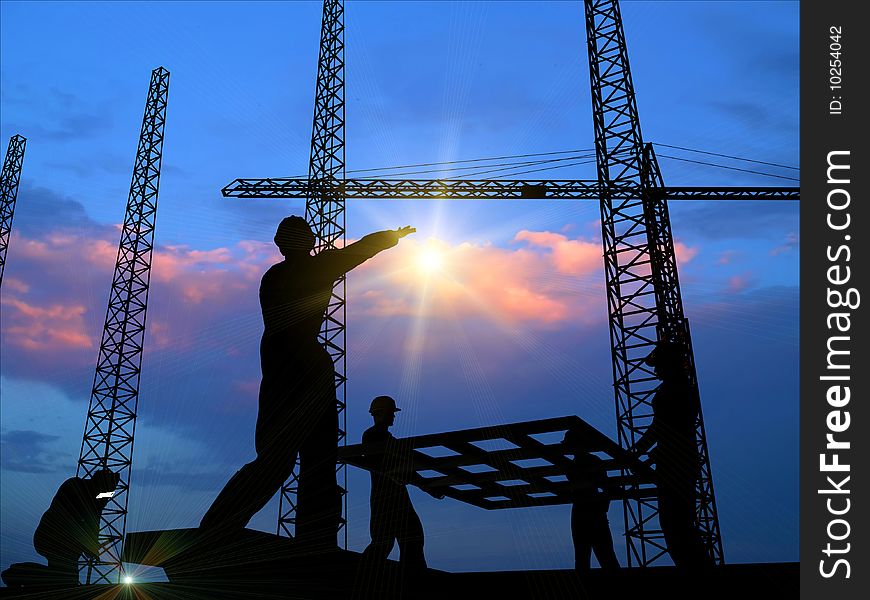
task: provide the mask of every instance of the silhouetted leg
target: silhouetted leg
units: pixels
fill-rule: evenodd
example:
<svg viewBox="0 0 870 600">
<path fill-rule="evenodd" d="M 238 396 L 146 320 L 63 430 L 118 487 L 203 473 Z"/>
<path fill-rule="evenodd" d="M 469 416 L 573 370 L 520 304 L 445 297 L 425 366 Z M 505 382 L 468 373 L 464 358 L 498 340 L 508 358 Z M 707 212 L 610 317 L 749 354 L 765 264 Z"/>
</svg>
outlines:
<svg viewBox="0 0 870 600">
<path fill-rule="evenodd" d="M 700 534 L 695 525 L 694 513 L 695 505 L 693 491 L 689 492 L 684 485 L 679 491 L 660 487 L 659 492 L 659 519 L 667 544 L 669 553 L 676 566 L 683 567 L 698 567 L 713 564 L 707 553 Z"/>
<path fill-rule="evenodd" d="M 591 558 L 592 546 L 588 524 L 588 518 L 583 507 L 577 505 L 573 505 L 571 515 L 571 525 L 572 537 L 575 553 L 575 569 L 578 571 L 589 571 L 591 567 Z"/>
<path fill-rule="evenodd" d="M 395 528 L 393 525 L 394 514 L 373 512 L 370 518 L 370 531 L 371 541 L 363 553 L 363 558 L 372 563 L 378 562 L 382 562 L 387 560 L 395 542 L 396 536 Z"/>
<path fill-rule="evenodd" d="M 620 566 L 614 550 L 612 536 L 606 512 L 603 513 L 590 524 L 591 531 L 592 549 L 602 569 L 619 569 Z"/>
<path fill-rule="evenodd" d="M 336 537 L 341 514 L 341 501 L 336 479 L 337 445 L 338 420 L 335 408 L 334 391 L 331 387 L 329 395 L 331 399 L 316 417 L 300 450 L 300 465 L 299 488 L 297 499 L 297 523 L 296 528 L 297 538 L 313 547 L 325 549 L 334 549 L 338 543 Z"/>
<path fill-rule="evenodd" d="M 358 578 L 358 584 L 360 591 L 371 593 L 383 586 L 385 564 L 393 547 L 396 536 L 394 524 L 395 515 L 391 512 L 383 512 L 374 510 L 370 518 L 370 531 L 371 541 L 364 551 L 360 562 Z"/>
<path fill-rule="evenodd" d="M 235 473 L 222 490 L 200 522 L 200 528 L 232 530 L 244 528 L 253 516 L 263 508 L 292 473 L 300 442 L 300 432 L 292 427 L 293 416 L 292 385 L 287 383 L 294 380 L 289 375 L 287 378 L 263 378 L 260 387 L 258 416 L 255 435 L 256 459 L 248 463 Z"/>
<path fill-rule="evenodd" d="M 293 450 L 275 446 L 268 448 L 254 460 L 237 471 L 222 490 L 200 522 L 200 527 L 204 528 L 233 530 L 244 528 L 252 517 L 264 507 L 292 472 L 296 454 Z"/>
<path fill-rule="evenodd" d="M 424 551 L 424 532 L 422 524 L 416 512 L 410 504 L 394 517 L 400 519 L 401 528 L 398 537 L 398 542 L 400 550 L 400 563 L 408 570 L 415 571 L 425 571 L 427 567 Z"/>
</svg>

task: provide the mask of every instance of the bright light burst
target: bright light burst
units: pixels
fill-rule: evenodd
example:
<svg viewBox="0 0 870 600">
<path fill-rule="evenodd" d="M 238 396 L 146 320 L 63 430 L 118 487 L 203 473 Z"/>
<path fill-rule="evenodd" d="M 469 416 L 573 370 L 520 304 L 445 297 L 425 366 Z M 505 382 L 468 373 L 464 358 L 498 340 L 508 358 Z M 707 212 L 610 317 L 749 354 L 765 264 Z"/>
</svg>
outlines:
<svg viewBox="0 0 870 600">
<path fill-rule="evenodd" d="M 125 584 L 129 585 L 134 583 L 134 581 L 133 577 L 129 575 L 125 575 L 122 580 L 124 584 Z"/>
<path fill-rule="evenodd" d="M 424 274 L 431 275 L 441 270 L 444 265 L 444 253 L 433 247 L 429 246 L 422 249 L 417 259 L 418 267 Z"/>
</svg>

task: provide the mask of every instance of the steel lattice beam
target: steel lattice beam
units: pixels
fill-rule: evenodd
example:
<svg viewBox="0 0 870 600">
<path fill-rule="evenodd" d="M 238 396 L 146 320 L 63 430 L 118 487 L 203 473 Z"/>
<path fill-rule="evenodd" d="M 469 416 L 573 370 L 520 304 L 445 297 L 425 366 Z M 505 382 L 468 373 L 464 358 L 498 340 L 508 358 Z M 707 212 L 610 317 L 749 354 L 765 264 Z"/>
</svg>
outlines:
<svg viewBox="0 0 870 600">
<path fill-rule="evenodd" d="M 624 448 L 631 449 L 652 421 L 651 401 L 660 381 L 643 361 L 659 340 L 680 341 L 687 350 L 692 380 L 697 394 L 697 381 L 688 327 L 683 311 L 673 242 L 663 181 L 651 147 L 643 143 L 619 5 L 616 0 L 585 0 L 585 12 L 598 178 L 602 190 L 601 215 L 616 407 L 618 442 Z M 651 565 L 668 552 L 657 518 L 658 500 L 627 498 L 623 501 L 629 564 Z M 700 402 L 696 419 L 696 440 L 702 471 L 696 483 L 697 492 L 696 517 L 709 554 L 717 564 L 724 560 Z M 631 188 L 635 191 L 627 196 L 617 190 Z"/>
<path fill-rule="evenodd" d="M 476 180 L 454 179 L 432 180 L 378 179 L 337 179 L 330 184 L 312 182 L 304 178 L 262 178 L 258 179 L 237 179 L 221 190 L 225 197 L 256 198 L 307 198 L 316 193 L 338 196 L 347 199 L 432 199 L 455 200 L 524 199 L 573 200 L 600 200 L 605 190 L 597 181 L 571 180 Z M 647 192 L 666 197 L 670 200 L 742 200 L 799 200 L 799 187 L 661 187 Z M 625 185 L 608 187 L 611 198 L 635 198 L 643 192 L 636 181 Z"/>
<path fill-rule="evenodd" d="M 99 536 L 101 555 L 99 559 L 82 562 L 88 583 L 117 583 L 121 568 L 121 555 L 125 529 L 145 325 L 168 92 L 169 72 L 161 66 L 152 72 L 113 278 L 77 471 L 78 476 L 85 477 L 102 468 L 107 468 L 121 475 L 117 490 L 102 513 Z"/>
<path fill-rule="evenodd" d="M 3 274 L 5 270 L 6 256 L 10 238 L 15 205 L 20 181 L 27 139 L 20 135 L 15 135 L 10 138 L 0 177 L 0 285 L 2 285 Z"/>
<path fill-rule="evenodd" d="M 345 241 L 345 196 L 335 185 L 336 181 L 344 179 L 345 159 L 344 34 L 344 0 L 324 0 L 317 75 L 309 170 L 305 192 L 301 197 L 306 198 L 306 219 L 312 228 L 317 240 L 315 252 L 343 246 Z M 320 341 L 332 358 L 334 366 L 339 429 L 337 433 L 337 443 L 346 442 L 346 353 L 345 349 L 346 295 L 345 277 L 335 284 L 320 333 Z M 295 527 L 298 484 L 298 460 L 294 472 L 281 489 L 278 522 L 278 534 L 292 535 L 291 526 Z M 343 497 L 340 529 L 344 530 L 344 547 L 347 548 L 346 509 L 346 465 L 340 461 L 336 467 Z"/>
</svg>

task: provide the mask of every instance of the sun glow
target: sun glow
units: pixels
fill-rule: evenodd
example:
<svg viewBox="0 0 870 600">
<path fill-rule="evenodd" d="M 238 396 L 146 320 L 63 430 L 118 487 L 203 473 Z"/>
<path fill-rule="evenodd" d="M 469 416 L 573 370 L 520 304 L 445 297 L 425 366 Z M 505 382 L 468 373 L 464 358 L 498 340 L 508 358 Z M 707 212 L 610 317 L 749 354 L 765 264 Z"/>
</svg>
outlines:
<svg viewBox="0 0 870 600">
<path fill-rule="evenodd" d="M 424 274 L 431 275 L 441 270 L 444 265 L 444 254 L 440 251 L 432 247 L 424 247 L 421 251 L 417 258 L 417 266 Z"/>
</svg>

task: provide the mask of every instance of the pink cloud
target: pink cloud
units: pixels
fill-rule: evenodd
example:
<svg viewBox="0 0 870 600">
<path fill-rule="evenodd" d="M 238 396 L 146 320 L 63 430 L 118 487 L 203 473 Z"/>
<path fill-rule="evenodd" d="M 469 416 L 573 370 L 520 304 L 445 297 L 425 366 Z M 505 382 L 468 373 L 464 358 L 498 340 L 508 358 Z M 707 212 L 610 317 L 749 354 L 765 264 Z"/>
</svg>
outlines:
<svg viewBox="0 0 870 600">
<path fill-rule="evenodd" d="M 3 284 L 8 292 L 9 291 L 21 293 L 27 293 L 31 287 L 28 284 L 21 280 L 11 277 L 7 277 Z"/>
<path fill-rule="evenodd" d="M 771 249 L 770 253 L 772 256 L 776 256 L 780 254 L 786 253 L 798 247 L 799 247 L 799 234 L 796 232 L 790 232 L 786 237 L 784 243 Z"/>
<path fill-rule="evenodd" d="M 696 247 L 690 247 L 679 241 L 675 241 L 674 246 L 675 253 L 678 264 L 686 264 L 692 260 L 697 255 L 700 250 Z"/>
<path fill-rule="evenodd" d="M 751 273 L 743 273 L 745 274 L 734 275 L 729 278 L 727 282 L 727 291 L 734 293 L 739 293 L 747 289 L 752 284 L 752 277 Z"/>
<path fill-rule="evenodd" d="M 720 253 L 717 259 L 717 264 L 722 266 L 731 264 L 739 255 L 740 253 L 734 250 L 727 250 Z"/>
<path fill-rule="evenodd" d="M 44 350 L 82 349 L 92 348 L 94 344 L 85 327 L 84 317 L 86 310 L 83 305 L 67 305 L 56 303 L 40 306 L 7 295 L 3 297 L 2 303 L 7 312 L 4 318 L 4 333 L 8 342 L 12 345 L 23 349 L 39 351 Z"/>
<path fill-rule="evenodd" d="M 559 271 L 563 273 L 576 275 L 585 274 L 601 268 L 602 262 L 602 249 L 601 244 L 580 239 L 570 239 L 563 234 L 548 232 L 534 232 L 522 229 L 515 237 L 515 241 L 524 241 L 533 246 L 547 249 L 552 252 L 554 264 Z"/>
<path fill-rule="evenodd" d="M 106 299 L 117 254 L 117 241 L 68 232 L 48 232 L 38 240 L 17 236 L 15 275 L 4 282 L 2 311 L 4 343 L 23 351 L 18 357 L 22 365 L 35 366 L 47 358 L 71 366 L 93 361 L 106 310 Z M 233 246 L 210 249 L 194 249 L 184 246 L 157 247 L 154 253 L 149 303 L 148 348 L 186 351 L 200 344 L 215 344 L 223 354 L 232 351 L 234 345 L 207 332 L 241 310 L 256 310 L 259 278 L 277 256 L 273 245 L 244 241 Z"/>
<path fill-rule="evenodd" d="M 486 244 L 461 243 L 453 246 L 438 240 L 419 241 L 409 238 L 365 264 L 349 276 L 349 308 L 352 313 L 383 317 L 396 316 L 424 316 L 436 318 L 486 318 L 510 323 L 523 322 L 549 325 L 568 320 L 581 321 L 597 321 L 602 315 L 599 302 L 591 300 L 603 296 L 602 283 L 588 280 L 587 274 L 600 271 L 600 265 L 593 265 L 589 257 L 599 260 L 601 250 L 596 247 L 594 256 L 589 243 L 565 238 L 559 234 L 526 231 L 517 237 L 529 247 L 519 248 L 504 248 Z M 444 267 L 428 275 L 418 265 L 418 258 L 425 252 L 436 252 L 443 256 Z M 590 292 L 577 293 L 587 285 Z"/>
</svg>

